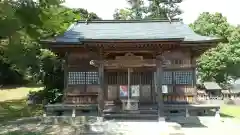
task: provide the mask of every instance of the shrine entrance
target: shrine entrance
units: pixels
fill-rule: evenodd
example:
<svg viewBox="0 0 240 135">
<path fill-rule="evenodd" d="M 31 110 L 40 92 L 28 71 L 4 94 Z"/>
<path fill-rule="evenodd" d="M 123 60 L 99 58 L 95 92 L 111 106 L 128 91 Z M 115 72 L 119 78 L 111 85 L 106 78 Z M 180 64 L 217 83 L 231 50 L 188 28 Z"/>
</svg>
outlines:
<svg viewBox="0 0 240 135">
<path fill-rule="evenodd" d="M 153 115 L 155 120 L 157 116 L 158 117 L 163 116 L 162 112 L 163 104 L 161 86 L 161 81 L 160 77 L 162 72 L 161 62 L 157 58 L 145 59 L 141 56 L 130 53 L 126 53 L 125 55 L 121 56 L 115 56 L 115 59 L 93 60 L 90 61 L 90 64 L 99 68 L 100 88 L 101 86 L 103 91 L 99 93 L 99 109 L 106 113 L 111 113 L 113 112 L 115 116 L 117 112 L 118 113 L 126 113 L 125 116 L 129 116 L 129 113 L 133 114 L 138 113 L 139 117 L 143 112 L 147 115 Z M 154 71 L 158 74 L 160 74 L 154 78 Z"/>
<path fill-rule="evenodd" d="M 122 103 L 122 109 L 129 110 L 127 105 L 128 101 L 135 102 L 135 105 L 131 106 L 134 107 L 131 109 L 136 110 L 139 108 L 144 107 L 144 105 L 148 105 L 155 104 L 156 102 L 155 97 L 156 99 L 156 94 L 154 89 L 153 72 L 151 71 L 139 71 L 136 69 L 129 68 L 125 70 L 129 70 L 127 72 L 123 70 L 121 71 L 105 71 L 106 73 L 107 87 L 106 97 L 106 101 L 113 102 L 118 102 Z"/>
</svg>

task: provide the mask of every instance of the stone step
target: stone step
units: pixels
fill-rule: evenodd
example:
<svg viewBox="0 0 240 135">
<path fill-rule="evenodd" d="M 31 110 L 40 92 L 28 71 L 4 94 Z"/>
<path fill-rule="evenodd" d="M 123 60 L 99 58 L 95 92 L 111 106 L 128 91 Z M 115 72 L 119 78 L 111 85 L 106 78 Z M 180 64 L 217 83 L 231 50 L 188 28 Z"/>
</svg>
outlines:
<svg viewBox="0 0 240 135">
<path fill-rule="evenodd" d="M 116 114 L 105 114 L 103 115 L 104 119 L 139 119 L 154 120 L 158 120 L 158 115 L 156 114 L 142 114 L 126 113 L 118 113 Z"/>
<path fill-rule="evenodd" d="M 138 114 L 158 114 L 158 110 L 140 110 L 126 111 L 122 111 L 108 110 L 104 110 L 103 113 L 110 114 L 123 113 Z"/>
</svg>

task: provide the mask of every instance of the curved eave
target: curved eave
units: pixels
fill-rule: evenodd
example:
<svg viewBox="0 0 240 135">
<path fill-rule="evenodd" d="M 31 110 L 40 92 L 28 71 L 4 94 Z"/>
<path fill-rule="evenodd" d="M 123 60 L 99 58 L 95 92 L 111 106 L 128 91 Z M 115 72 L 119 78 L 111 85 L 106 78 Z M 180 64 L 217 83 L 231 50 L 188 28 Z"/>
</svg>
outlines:
<svg viewBox="0 0 240 135">
<path fill-rule="evenodd" d="M 107 43 L 112 42 L 112 43 L 117 42 L 140 42 L 138 41 L 143 42 L 162 42 L 173 41 L 177 41 L 181 42 L 185 39 L 183 38 L 161 38 L 157 39 L 159 38 L 155 38 L 153 39 L 85 39 L 80 41 L 85 42 L 109 42 Z"/>
<path fill-rule="evenodd" d="M 194 43 L 218 43 L 224 41 L 222 39 L 218 38 L 214 39 L 206 40 L 204 40 L 189 41 L 183 41 L 183 43 L 191 43 L 189 44 Z"/>
<path fill-rule="evenodd" d="M 205 47 L 207 46 L 212 47 L 216 46 L 218 43 L 222 41 L 222 39 L 201 40 L 193 41 L 187 41 L 183 39 L 185 38 L 166 38 L 162 39 L 85 39 L 78 42 L 61 42 L 53 40 L 41 40 L 40 43 L 41 45 L 42 43 L 43 47 L 50 48 L 55 48 L 72 47 L 85 47 L 84 44 L 84 42 L 97 42 L 108 43 L 131 42 L 180 42 L 181 46 L 185 46 L 200 47 L 202 46 Z"/>
<path fill-rule="evenodd" d="M 40 43 L 43 47 L 49 48 L 56 47 L 71 47 L 76 46 L 74 47 L 79 46 L 83 45 L 83 42 L 60 42 L 52 40 L 41 40 Z"/>
<path fill-rule="evenodd" d="M 206 46 L 215 46 L 219 43 L 223 41 L 222 39 L 218 38 L 215 39 L 205 40 L 189 41 L 183 41 L 182 44 L 184 46 L 203 46 L 201 45 Z"/>
<path fill-rule="evenodd" d="M 52 40 L 41 40 L 40 43 L 41 44 L 45 47 L 47 48 L 58 47 L 84 47 L 84 42 L 90 42 L 109 43 L 130 42 L 168 42 L 172 41 L 177 42 L 181 42 L 185 39 L 183 38 L 162 38 L 160 39 L 87 39 L 81 40 L 78 42 L 63 42 Z"/>
</svg>

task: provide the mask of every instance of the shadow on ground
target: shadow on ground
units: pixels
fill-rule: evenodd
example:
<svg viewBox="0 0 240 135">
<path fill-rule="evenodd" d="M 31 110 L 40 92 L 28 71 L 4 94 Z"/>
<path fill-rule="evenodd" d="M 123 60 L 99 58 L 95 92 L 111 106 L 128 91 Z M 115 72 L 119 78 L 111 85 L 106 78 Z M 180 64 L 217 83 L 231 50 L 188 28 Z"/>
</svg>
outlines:
<svg viewBox="0 0 240 135">
<path fill-rule="evenodd" d="M 78 122 L 68 122 L 64 120 L 66 119 L 58 119 L 58 121 L 57 122 L 52 119 L 48 119 L 51 120 L 47 122 L 45 121 L 38 120 L 36 121 L 31 123 L 29 122 L 21 122 L 5 124 L 0 125 L 0 134 L 3 135 L 49 135 L 47 134 L 56 135 L 78 135 L 84 133 L 88 133 L 89 130 L 87 125 L 86 127 L 85 124 L 78 124 Z M 78 120 L 79 122 L 82 120 Z"/>
<path fill-rule="evenodd" d="M 46 135 L 51 134 L 56 135 L 60 134 L 75 135 L 78 131 L 79 133 L 79 129 L 75 128 L 76 127 L 70 126 L 68 125 L 67 129 L 66 126 L 62 125 L 50 125 L 38 124 L 40 125 L 34 124 L 26 124 L 28 125 L 21 126 L 17 125 L 5 126 L 0 127 L 4 130 L 0 130 L 0 134 L 3 135 Z"/>
<path fill-rule="evenodd" d="M 0 123 L 12 120 L 15 120 L 24 117 L 30 117 L 40 115 L 42 112 L 42 107 L 39 105 L 34 105 L 30 106 L 26 104 L 26 100 L 10 100 L 8 101 L 0 102 Z"/>
<path fill-rule="evenodd" d="M 199 127 L 197 128 L 202 127 L 206 127 L 203 123 L 202 124 L 200 120 L 197 116 L 195 117 L 196 116 L 186 117 L 188 118 L 180 116 L 179 117 L 175 116 L 172 117 L 169 117 L 165 120 L 168 122 L 174 122 L 180 124 L 182 127 L 187 128 L 192 128 Z"/>
<path fill-rule="evenodd" d="M 15 131 L 11 132 L 8 132 L 1 135 L 46 135 L 44 133 L 38 132 L 32 132 L 28 131 L 30 132 L 26 131 Z"/>
</svg>

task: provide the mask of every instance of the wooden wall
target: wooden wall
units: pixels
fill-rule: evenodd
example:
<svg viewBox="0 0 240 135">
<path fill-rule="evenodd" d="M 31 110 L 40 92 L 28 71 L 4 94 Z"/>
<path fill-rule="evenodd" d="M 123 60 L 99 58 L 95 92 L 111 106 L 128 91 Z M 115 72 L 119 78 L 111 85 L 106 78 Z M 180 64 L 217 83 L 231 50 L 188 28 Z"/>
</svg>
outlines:
<svg viewBox="0 0 240 135">
<path fill-rule="evenodd" d="M 170 65 L 166 67 L 164 71 L 165 71 L 165 77 L 171 78 L 173 82 L 167 82 L 164 84 L 163 82 L 163 85 L 167 85 L 169 89 L 168 93 L 163 94 L 163 98 L 165 103 L 193 103 L 195 99 L 193 98 L 196 94 L 196 89 L 195 85 L 196 81 L 195 70 L 195 59 L 193 59 L 192 55 L 190 50 L 186 49 L 181 49 L 183 50 L 177 50 L 169 52 L 166 52 L 163 54 L 165 62 Z"/>
<path fill-rule="evenodd" d="M 97 103 L 97 93 L 99 89 L 98 80 L 98 68 L 94 67 L 89 64 L 89 61 L 95 59 L 99 59 L 99 55 L 95 53 L 88 53 L 69 53 L 67 60 L 68 62 L 66 72 L 67 72 L 66 76 L 67 84 L 64 101 L 67 103 Z M 183 50 L 177 50 L 163 53 L 164 59 L 166 62 L 167 66 L 164 67 L 163 79 L 167 76 L 171 76 L 172 80 L 171 83 L 162 84 L 167 86 L 169 90 L 168 93 L 163 94 L 165 103 L 175 103 L 190 102 L 194 102 L 194 97 L 196 92 L 195 87 L 195 78 L 196 80 L 195 71 L 195 62 L 189 49 Z M 140 90 L 140 102 L 152 102 L 156 101 L 155 96 L 154 97 L 155 92 L 153 78 L 153 76 L 156 68 L 152 68 L 151 72 L 143 70 L 138 71 L 132 74 L 141 74 L 140 77 L 135 77 L 135 80 L 131 79 L 131 83 L 139 84 L 141 85 Z M 123 71 L 117 70 L 115 71 L 105 71 L 106 93 L 105 91 L 106 100 L 119 100 L 119 85 L 124 85 L 128 81 L 122 81 L 120 73 L 123 73 Z M 181 78 L 182 74 L 187 76 L 192 75 L 192 82 L 184 83 L 179 83 L 176 78 Z M 150 80 L 149 82 L 143 83 L 145 81 L 141 80 L 135 81 L 140 78 Z M 90 82 L 89 80 L 94 80 L 94 82 Z M 79 80 L 77 81 L 70 81 L 72 80 Z M 95 100 L 89 99 L 91 97 Z M 142 75 L 147 74 L 149 75 Z"/>
<path fill-rule="evenodd" d="M 97 54 L 93 53 L 70 53 L 67 57 L 67 69 L 65 69 L 67 73 L 65 78 L 66 80 L 66 84 L 64 100 L 65 103 L 79 103 L 84 104 L 93 103 L 97 103 L 97 94 L 99 90 L 98 79 L 98 70 L 97 68 L 90 65 L 89 62 L 90 60 L 98 58 Z"/>
</svg>

